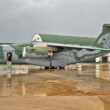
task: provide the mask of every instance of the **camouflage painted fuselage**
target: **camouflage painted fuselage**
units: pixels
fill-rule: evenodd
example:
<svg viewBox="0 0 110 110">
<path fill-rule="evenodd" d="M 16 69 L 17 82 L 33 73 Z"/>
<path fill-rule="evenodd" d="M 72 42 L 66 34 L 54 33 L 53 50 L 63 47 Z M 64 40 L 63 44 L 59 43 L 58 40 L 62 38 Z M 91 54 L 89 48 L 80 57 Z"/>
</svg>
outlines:
<svg viewBox="0 0 110 110">
<path fill-rule="evenodd" d="M 39 40 L 35 43 L 37 44 L 23 45 L 1 45 L 0 48 L 0 63 L 6 63 L 7 56 L 7 52 L 12 52 L 13 56 L 12 61 L 13 63 L 28 64 L 35 64 L 41 66 L 53 66 L 57 67 L 60 66 L 64 66 L 70 64 L 82 62 L 91 62 L 95 61 L 95 58 L 99 56 L 101 56 L 108 52 L 110 51 L 107 51 L 107 52 L 100 50 L 94 50 L 82 48 L 77 49 L 75 48 L 71 48 L 63 47 L 65 48 L 60 47 L 56 49 L 57 50 L 53 52 L 54 55 L 50 57 L 49 54 L 49 48 L 51 48 L 47 46 L 47 43 L 58 43 L 66 45 L 67 44 L 73 44 L 71 45 L 77 44 L 81 46 L 81 45 L 92 46 L 96 46 L 98 47 L 110 49 L 110 25 L 104 25 L 103 28 L 103 30 L 99 37 L 97 39 L 95 38 L 72 37 L 60 36 L 56 36 L 52 37 L 52 35 L 43 35 L 37 36 L 34 40 L 38 39 Z M 25 46 L 25 51 L 27 52 L 24 52 L 24 48 Z M 25 55 L 22 54 L 25 53 Z"/>
</svg>

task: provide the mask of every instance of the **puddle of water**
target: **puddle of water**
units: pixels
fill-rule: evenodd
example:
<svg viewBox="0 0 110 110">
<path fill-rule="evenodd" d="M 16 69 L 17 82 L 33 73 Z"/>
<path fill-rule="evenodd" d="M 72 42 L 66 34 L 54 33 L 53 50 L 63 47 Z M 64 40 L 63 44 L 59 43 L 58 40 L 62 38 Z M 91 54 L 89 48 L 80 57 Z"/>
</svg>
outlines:
<svg viewBox="0 0 110 110">
<path fill-rule="evenodd" d="M 110 64 L 83 64 L 80 66 L 78 66 L 78 68 L 81 67 L 80 69 L 76 69 L 72 71 L 50 71 L 52 72 L 46 71 L 36 71 L 36 74 L 34 70 L 34 74 L 20 75 L 12 76 L 12 78 L 7 78 L 3 76 L 0 77 L 0 96 L 52 96 L 59 95 L 63 96 L 74 95 L 110 95 Z"/>
</svg>

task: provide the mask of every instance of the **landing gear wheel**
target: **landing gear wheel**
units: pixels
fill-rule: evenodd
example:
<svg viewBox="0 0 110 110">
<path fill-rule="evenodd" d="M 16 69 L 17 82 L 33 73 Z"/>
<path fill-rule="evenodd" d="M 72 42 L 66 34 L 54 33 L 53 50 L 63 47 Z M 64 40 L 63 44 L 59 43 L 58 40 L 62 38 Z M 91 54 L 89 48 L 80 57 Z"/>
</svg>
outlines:
<svg viewBox="0 0 110 110">
<path fill-rule="evenodd" d="M 65 68 L 62 66 L 58 66 L 57 69 L 59 70 L 63 70 Z"/>
</svg>

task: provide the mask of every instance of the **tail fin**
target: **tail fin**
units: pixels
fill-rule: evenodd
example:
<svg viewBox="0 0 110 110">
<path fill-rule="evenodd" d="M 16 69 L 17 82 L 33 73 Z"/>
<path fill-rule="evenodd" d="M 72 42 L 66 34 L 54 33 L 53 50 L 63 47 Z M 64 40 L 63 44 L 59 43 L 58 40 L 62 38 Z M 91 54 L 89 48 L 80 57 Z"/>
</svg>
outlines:
<svg viewBox="0 0 110 110">
<path fill-rule="evenodd" d="M 96 40 L 95 45 L 99 46 L 103 48 L 110 49 L 110 24 L 105 24 L 104 23 L 102 32 Z"/>
<path fill-rule="evenodd" d="M 35 34 L 32 39 L 32 42 L 42 42 L 42 39 L 40 35 L 39 34 Z"/>
</svg>

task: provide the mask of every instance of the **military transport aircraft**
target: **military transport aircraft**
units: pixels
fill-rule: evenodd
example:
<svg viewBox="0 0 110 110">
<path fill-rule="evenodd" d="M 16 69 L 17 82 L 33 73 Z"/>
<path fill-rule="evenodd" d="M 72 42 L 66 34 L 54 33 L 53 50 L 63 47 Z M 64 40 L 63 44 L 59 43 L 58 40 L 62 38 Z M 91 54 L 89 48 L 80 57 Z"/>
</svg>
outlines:
<svg viewBox="0 0 110 110">
<path fill-rule="evenodd" d="M 106 54 L 110 52 L 110 24 L 104 24 L 102 33 L 100 34 L 98 38 L 82 37 L 75 37 L 56 35 L 50 35 L 36 34 L 34 35 L 31 43 L 18 44 L 10 43 L 1 43 L 0 48 L 0 63 L 6 63 L 7 55 L 8 51 L 12 53 L 12 62 L 16 64 L 16 63 L 23 64 L 35 64 L 40 66 L 49 67 L 63 67 L 66 65 L 82 62 L 94 61 L 95 58 Z"/>
</svg>

